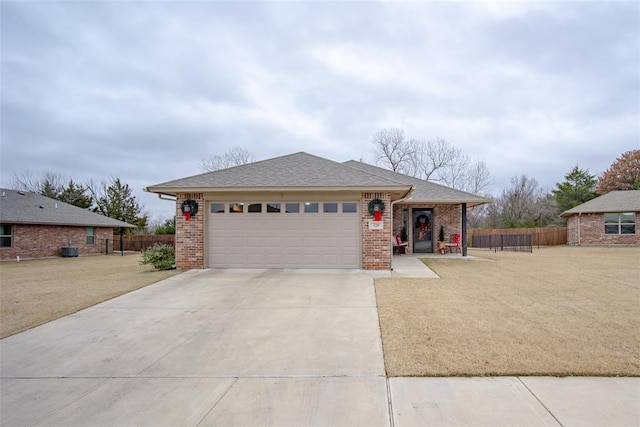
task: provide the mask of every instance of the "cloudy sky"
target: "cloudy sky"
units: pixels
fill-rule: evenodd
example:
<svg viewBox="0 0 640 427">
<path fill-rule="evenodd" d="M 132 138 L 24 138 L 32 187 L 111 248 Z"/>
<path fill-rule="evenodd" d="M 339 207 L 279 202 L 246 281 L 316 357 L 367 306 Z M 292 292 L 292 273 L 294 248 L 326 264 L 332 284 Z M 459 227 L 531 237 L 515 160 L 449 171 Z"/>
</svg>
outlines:
<svg viewBox="0 0 640 427">
<path fill-rule="evenodd" d="M 136 197 L 152 217 L 173 215 L 173 205 L 141 190 L 146 186 L 198 173 L 201 160 L 234 147 L 246 148 L 260 160 L 303 150 L 337 161 L 371 159 L 371 135 L 386 127 L 403 128 L 409 137 L 446 140 L 470 156 L 485 162 L 493 175 L 492 194 L 499 194 L 513 176 L 523 174 L 552 189 L 575 164 L 599 175 L 624 151 L 640 148 L 640 5 L 639 1 L 590 2 L 364 2 L 100 1 L 1 1 L 1 185 L 9 186 L 13 173 L 55 171 L 79 181 L 119 178 L 133 187 Z"/>
</svg>

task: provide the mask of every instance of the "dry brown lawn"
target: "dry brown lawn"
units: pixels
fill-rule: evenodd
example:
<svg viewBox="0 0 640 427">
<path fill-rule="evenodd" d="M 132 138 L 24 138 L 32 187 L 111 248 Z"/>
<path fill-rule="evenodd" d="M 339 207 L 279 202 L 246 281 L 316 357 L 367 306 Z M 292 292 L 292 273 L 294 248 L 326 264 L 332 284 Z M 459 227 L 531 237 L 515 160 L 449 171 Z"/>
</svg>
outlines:
<svg viewBox="0 0 640 427">
<path fill-rule="evenodd" d="M 389 376 L 557 375 L 640 376 L 640 247 L 573 247 L 563 246 L 536 249 L 531 253 L 470 251 L 470 255 L 481 257 L 486 260 L 428 259 L 423 261 L 439 275 L 441 279 L 378 279 L 375 283 L 382 335 L 386 370 Z"/>
<path fill-rule="evenodd" d="M 153 271 L 152 266 L 140 265 L 141 254 L 131 254 L 123 256 L 114 254 L 69 258 L 54 258 L 0 263 L 0 339 L 69 314 L 177 274 L 177 270 L 165 271 Z"/>
</svg>

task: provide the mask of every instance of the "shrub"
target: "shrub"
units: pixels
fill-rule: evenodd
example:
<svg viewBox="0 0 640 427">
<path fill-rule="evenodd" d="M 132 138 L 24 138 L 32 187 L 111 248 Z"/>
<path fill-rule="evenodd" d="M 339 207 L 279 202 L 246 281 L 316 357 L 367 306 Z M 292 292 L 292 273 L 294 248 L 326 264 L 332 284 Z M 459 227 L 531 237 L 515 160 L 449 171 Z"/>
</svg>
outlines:
<svg viewBox="0 0 640 427">
<path fill-rule="evenodd" d="M 141 264 L 150 264 L 157 270 L 169 270 L 175 268 L 175 251 L 172 245 L 157 243 L 142 252 L 142 258 Z"/>
<path fill-rule="evenodd" d="M 408 237 L 407 230 L 406 226 L 403 226 L 401 233 L 401 241 L 405 242 L 408 241 Z"/>
</svg>

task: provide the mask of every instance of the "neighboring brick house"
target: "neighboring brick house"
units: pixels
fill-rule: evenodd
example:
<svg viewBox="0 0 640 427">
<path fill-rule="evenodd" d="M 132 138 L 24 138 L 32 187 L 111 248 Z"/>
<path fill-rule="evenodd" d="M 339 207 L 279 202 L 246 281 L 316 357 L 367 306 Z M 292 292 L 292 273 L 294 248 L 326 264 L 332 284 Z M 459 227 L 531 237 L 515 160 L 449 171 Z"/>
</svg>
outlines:
<svg viewBox="0 0 640 427">
<path fill-rule="evenodd" d="M 22 258 L 24 259 L 61 256 L 62 247 L 76 247 L 79 255 L 98 254 L 105 251 L 105 240 L 113 240 L 113 229 L 117 227 L 135 227 L 130 224 L 88 211 L 84 209 L 37 194 L 8 189 L 0 189 L 0 260 Z"/>
<path fill-rule="evenodd" d="M 204 268 L 343 268 L 374 270 L 390 269 L 392 261 L 392 236 L 401 234 L 404 227 L 409 241 L 409 252 L 433 252 L 440 224 L 445 227 L 447 236 L 466 232 L 466 208 L 490 202 L 485 198 L 359 162 L 340 163 L 301 152 L 276 158 L 175 180 L 147 187 L 144 191 L 176 197 L 176 262 L 179 269 Z M 380 220 L 376 221 L 368 210 L 377 199 L 384 208 Z M 198 212 L 187 220 L 182 211 L 186 201 L 189 208 L 197 206 Z"/>
<path fill-rule="evenodd" d="M 640 245 L 640 235 L 637 224 L 640 211 L 640 190 L 628 190 L 624 191 L 613 191 L 596 198 L 563 212 L 561 216 L 567 218 L 568 238 L 568 244 L 575 245 Z"/>
</svg>

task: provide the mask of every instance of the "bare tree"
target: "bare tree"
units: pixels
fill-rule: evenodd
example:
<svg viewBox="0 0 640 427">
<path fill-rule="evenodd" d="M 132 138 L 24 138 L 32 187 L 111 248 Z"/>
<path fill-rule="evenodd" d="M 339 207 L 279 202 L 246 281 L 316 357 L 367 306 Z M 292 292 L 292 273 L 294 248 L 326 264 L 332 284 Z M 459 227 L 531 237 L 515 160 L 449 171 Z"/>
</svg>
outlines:
<svg viewBox="0 0 640 427">
<path fill-rule="evenodd" d="M 372 142 L 373 146 L 373 153 L 376 164 L 389 168 L 394 171 L 401 172 L 408 172 L 413 148 L 411 143 L 406 139 L 404 130 L 396 128 L 385 128 L 373 134 Z"/>
<path fill-rule="evenodd" d="M 210 156 L 208 159 L 202 159 L 200 167 L 203 171 L 214 171 L 244 164 L 250 163 L 255 161 L 254 155 L 249 151 L 243 148 L 235 147 L 228 150 L 223 154 Z"/>
<path fill-rule="evenodd" d="M 462 180 L 460 189 L 467 192 L 480 195 L 486 193 L 492 182 L 492 176 L 485 162 L 478 159 L 474 161 L 467 167 L 466 172 Z"/>
<path fill-rule="evenodd" d="M 52 198 L 57 199 L 64 190 L 64 182 L 66 181 L 66 177 L 59 173 L 49 171 L 45 172 L 40 175 L 35 175 L 28 170 L 19 174 L 14 172 L 10 186 L 11 185 L 14 189 L 19 190 L 32 192 Z"/>
<path fill-rule="evenodd" d="M 487 191 L 492 181 L 492 178 L 488 168 L 484 162 L 480 160 L 475 160 L 468 169 L 468 173 L 463 180 L 463 185 L 460 189 L 464 191 L 491 199 L 492 197 Z M 469 209 L 467 215 L 469 227 L 479 227 L 487 217 L 490 204 L 482 204 Z"/>
<path fill-rule="evenodd" d="M 452 146 L 444 139 L 438 138 L 434 140 L 411 140 L 410 145 L 410 165 L 409 170 L 411 175 L 426 180 L 442 181 L 438 173 L 447 168 L 451 168 L 457 161 L 464 160 L 464 156 L 460 150 Z"/>
<path fill-rule="evenodd" d="M 488 209 L 488 223 L 493 228 L 502 228 L 533 227 L 549 225 L 559 213 L 550 192 L 539 188 L 537 180 L 528 178 L 525 174 L 511 179 L 511 187 L 503 190 L 501 194 Z"/>
<path fill-rule="evenodd" d="M 409 171 L 411 175 L 422 179 L 440 182 L 450 187 L 476 194 L 480 194 L 485 191 L 491 183 L 491 175 L 485 163 L 479 160 L 474 161 L 459 149 L 453 146 L 443 139 L 438 138 L 434 140 L 411 140 L 411 158 Z"/>
<path fill-rule="evenodd" d="M 475 194 L 480 194 L 486 191 L 493 179 L 485 163 L 479 160 L 474 161 L 460 150 L 442 138 L 437 138 L 433 140 L 417 139 L 406 140 L 404 131 L 396 128 L 383 129 L 373 135 L 373 153 L 377 164 L 395 171 L 426 180 L 440 182 L 450 187 Z"/>
<path fill-rule="evenodd" d="M 462 153 L 462 151 L 456 148 L 452 148 L 452 155 L 448 164 L 441 167 L 437 170 L 434 179 L 435 180 L 439 181 L 452 188 L 464 190 L 467 184 L 468 171 L 470 167 L 471 161 L 470 157 Z"/>
</svg>

